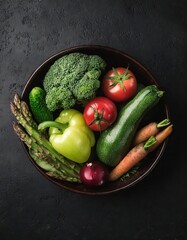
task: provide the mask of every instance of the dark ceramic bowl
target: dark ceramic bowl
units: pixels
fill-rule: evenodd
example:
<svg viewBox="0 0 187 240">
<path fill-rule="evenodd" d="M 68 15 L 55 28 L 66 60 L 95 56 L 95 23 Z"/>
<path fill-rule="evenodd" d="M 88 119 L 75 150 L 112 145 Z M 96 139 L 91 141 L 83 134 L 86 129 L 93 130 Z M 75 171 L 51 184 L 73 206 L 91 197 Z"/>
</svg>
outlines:
<svg viewBox="0 0 187 240">
<path fill-rule="evenodd" d="M 49 68 L 57 59 L 67 54 L 74 52 L 80 52 L 88 54 L 95 54 L 99 55 L 106 61 L 107 65 L 107 70 L 113 67 L 124 66 L 124 67 L 129 66 L 130 70 L 134 73 L 137 78 L 138 82 L 146 85 L 155 84 L 160 88 L 157 82 L 151 73 L 140 63 L 132 57 L 125 53 L 121 51 L 111 48 L 102 46 L 92 45 L 79 46 L 63 50 L 49 58 L 36 69 L 31 76 L 27 82 L 23 90 L 22 95 L 22 99 L 28 102 L 28 95 L 31 89 L 35 86 L 42 86 L 43 79 Z M 44 171 L 39 167 L 35 163 L 29 155 L 27 147 L 23 144 L 24 148 L 28 154 L 29 158 L 37 169 L 49 180 L 55 184 L 65 189 L 75 192 L 90 195 L 97 195 L 108 194 L 122 190 L 128 189 L 138 183 L 148 175 L 153 169 L 156 165 L 160 159 L 164 151 L 167 141 L 165 141 L 158 149 L 148 156 L 146 160 L 145 159 L 136 173 L 131 175 L 123 180 L 119 180 L 115 182 L 109 183 L 101 187 L 97 188 L 91 188 L 82 184 L 71 183 L 69 182 L 57 180 L 46 175 Z M 148 115 L 142 121 L 142 125 L 151 121 L 159 121 L 165 118 L 169 118 L 169 113 L 165 101 L 163 97 L 154 109 L 150 111 Z"/>
</svg>

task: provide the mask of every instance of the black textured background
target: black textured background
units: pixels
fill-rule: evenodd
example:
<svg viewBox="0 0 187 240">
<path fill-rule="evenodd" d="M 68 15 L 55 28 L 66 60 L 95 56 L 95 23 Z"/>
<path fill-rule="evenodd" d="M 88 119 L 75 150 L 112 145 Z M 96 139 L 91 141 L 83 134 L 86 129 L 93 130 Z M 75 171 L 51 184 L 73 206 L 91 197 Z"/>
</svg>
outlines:
<svg viewBox="0 0 187 240">
<path fill-rule="evenodd" d="M 187 4 L 186 0 L 165 0 L 161 1 L 153 0 L 114 0 L 79 1 L 57 0 L 0 0 L 0 240 L 16 239 L 75 240 L 109 239 L 118 240 L 124 239 L 131 240 L 187 240 L 187 168 L 186 145 L 186 126 L 187 80 L 186 76 L 187 58 L 187 20 L 186 16 Z M 33 166 L 27 158 L 17 137 L 14 133 L 11 126 L 12 117 L 9 108 L 9 103 L 15 92 L 21 93 L 24 85 L 35 68 L 51 55 L 63 49 L 81 44 L 96 44 L 110 46 L 124 51 L 136 58 L 147 67 L 158 80 L 160 86 L 164 89 L 174 125 L 175 130 L 169 141 L 166 151 L 161 160 L 152 173 L 140 183 L 131 189 L 111 195 L 94 197 L 81 195 L 61 189 L 45 179 Z"/>
</svg>

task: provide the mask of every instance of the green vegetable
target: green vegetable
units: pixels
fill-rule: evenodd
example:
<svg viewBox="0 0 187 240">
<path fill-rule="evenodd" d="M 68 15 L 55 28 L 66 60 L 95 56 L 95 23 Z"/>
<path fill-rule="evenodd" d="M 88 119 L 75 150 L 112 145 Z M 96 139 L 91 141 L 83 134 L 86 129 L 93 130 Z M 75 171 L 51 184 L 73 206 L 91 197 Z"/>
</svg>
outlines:
<svg viewBox="0 0 187 240">
<path fill-rule="evenodd" d="M 97 143 L 96 149 L 99 159 L 107 165 L 112 166 L 116 166 L 121 160 L 129 150 L 132 140 L 141 120 L 145 115 L 152 107 L 158 103 L 163 94 L 163 91 L 159 91 L 155 85 L 151 85 L 144 88 L 128 103 L 122 108 L 118 115 L 116 122 L 110 127 L 101 133 Z"/>
<path fill-rule="evenodd" d="M 75 53 L 66 55 L 55 61 L 48 71 L 44 79 L 43 83 L 44 89 L 47 93 L 46 98 L 46 104 L 50 111 L 54 111 L 61 108 L 68 109 L 72 107 L 77 103 L 83 103 L 89 100 L 95 96 L 97 91 L 100 86 L 99 76 L 100 78 L 101 72 L 105 68 L 106 64 L 104 60 L 100 56 L 96 55 L 88 55 L 81 53 Z"/>
<path fill-rule="evenodd" d="M 40 132 L 36 130 L 35 125 L 37 124 L 33 120 L 27 104 L 19 98 L 19 97 L 16 93 L 13 102 L 11 102 L 10 107 L 12 113 L 16 118 L 19 123 L 13 122 L 13 127 L 15 132 L 21 140 L 26 144 L 29 149 L 29 152 L 34 161 L 42 168 L 47 171 L 46 174 L 53 177 L 67 181 L 76 182 L 80 182 L 80 170 L 81 166 L 78 164 L 67 159 L 56 151 L 45 137 Z M 23 125 L 21 128 L 19 124 Z M 55 167 L 55 172 L 54 170 Z"/>
<path fill-rule="evenodd" d="M 70 109 L 66 110 L 63 110 L 55 121 L 47 121 L 42 123 L 38 125 L 39 130 L 43 130 L 47 127 L 50 127 L 49 132 L 49 136 L 50 136 L 49 140 L 55 150 L 67 158 L 78 163 L 82 163 L 87 161 L 91 153 L 91 147 L 93 147 L 95 143 L 95 138 L 93 133 L 90 129 L 86 124 L 83 115 L 78 111 L 74 109 Z"/>
<path fill-rule="evenodd" d="M 20 112 L 28 123 L 28 125 L 29 125 L 35 129 L 39 128 L 38 127 L 38 125 L 33 118 L 33 117 L 26 102 L 22 101 L 24 100 L 21 101 L 18 95 L 19 94 L 15 94 L 14 99 L 15 109 L 16 107 L 19 112 L 20 110 Z"/>
<path fill-rule="evenodd" d="M 52 112 L 48 111 L 50 110 L 48 109 L 45 101 L 46 95 L 45 91 L 42 88 L 38 87 L 34 87 L 29 94 L 29 100 L 31 111 L 34 117 L 37 122 L 37 123 L 41 123 L 41 122 L 49 120 L 53 120 L 53 116 Z"/>
<path fill-rule="evenodd" d="M 69 169 L 67 172 L 65 167 L 52 155 L 43 147 L 42 147 L 35 142 L 29 136 L 17 123 L 13 122 L 13 127 L 15 132 L 19 137 L 27 146 L 29 149 L 29 153 L 38 166 L 46 171 L 46 174 L 55 178 L 68 181 L 75 182 L 80 182 L 80 179 L 74 176 L 71 175 L 75 173 L 69 173 Z"/>
</svg>

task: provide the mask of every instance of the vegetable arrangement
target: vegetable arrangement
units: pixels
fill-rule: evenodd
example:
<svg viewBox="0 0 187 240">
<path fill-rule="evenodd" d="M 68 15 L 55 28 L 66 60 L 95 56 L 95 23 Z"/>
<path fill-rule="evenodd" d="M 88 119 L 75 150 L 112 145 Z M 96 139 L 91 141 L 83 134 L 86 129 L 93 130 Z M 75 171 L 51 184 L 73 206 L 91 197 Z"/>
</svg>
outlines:
<svg viewBox="0 0 187 240">
<path fill-rule="evenodd" d="M 97 145 L 97 153 L 101 161 L 108 165 L 113 167 L 117 165 L 125 154 L 129 151 L 130 146 L 135 133 L 141 120 L 145 115 L 159 100 L 163 96 L 163 92 L 158 90 L 158 88 L 154 85 L 150 85 L 141 90 L 133 99 L 126 104 L 124 106 L 119 112 L 117 120 L 112 127 L 108 128 L 106 131 L 102 132 L 98 140 Z"/>
<path fill-rule="evenodd" d="M 157 104 L 164 94 L 156 85 L 151 85 L 145 86 L 138 83 L 138 79 L 128 67 L 121 67 L 113 68 L 105 73 L 106 61 L 97 55 L 89 55 L 77 52 L 66 55 L 55 61 L 46 74 L 43 80 L 43 87 L 36 86 L 29 92 L 29 102 L 27 103 L 22 100 L 17 93 L 10 105 L 11 111 L 17 120 L 17 122 L 13 122 L 13 127 L 20 140 L 26 144 L 30 155 L 35 162 L 48 176 L 65 181 L 80 183 L 93 187 L 97 187 L 110 182 L 118 180 L 130 171 L 151 152 L 155 150 L 173 131 L 173 126 L 169 119 L 165 119 L 158 123 L 153 121 L 140 129 L 140 124 L 148 112 Z M 91 160 L 91 155 L 93 151 L 96 155 L 95 160 Z M 142 88 L 138 89 L 138 84 L 140 84 Z"/>
</svg>

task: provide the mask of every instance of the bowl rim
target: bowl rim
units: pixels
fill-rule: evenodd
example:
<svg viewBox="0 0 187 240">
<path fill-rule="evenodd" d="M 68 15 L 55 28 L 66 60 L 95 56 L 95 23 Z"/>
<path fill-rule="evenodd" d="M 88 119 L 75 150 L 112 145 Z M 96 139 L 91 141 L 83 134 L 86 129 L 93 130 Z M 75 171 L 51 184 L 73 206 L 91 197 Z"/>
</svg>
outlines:
<svg viewBox="0 0 187 240">
<path fill-rule="evenodd" d="M 37 170 L 47 179 L 54 184 L 61 188 L 68 190 L 72 192 L 81 194 L 86 195 L 106 195 L 118 192 L 124 190 L 126 190 L 134 186 L 138 183 L 142 181 L 145 177 L 151 173 L 160 160 L 163 154 L 165 149 L 168 142 L 168 137 L 162 144 L 158 153 L 153 162 L 145 172 L 138 177 L 138 178 L 131 182 L 126 185 L 110 190 L 97 191 L 96 187 L 94 192 L 92 187 L 91 189 L 90 187 L 91 191 L 83 191 L 76 188 L 73 188 L 60 183 L 54 179 L 46 175 L 44 171 L 38 166 L 37 165 L 28 153 L 26 145 L 21 141 L 21 143 L 28 157 Z M 25 93 L 28 86 L 31 80 L 38 71 L 50 61 L 59 57 L 68 54 L 72 52 L 84 50 L 92 48 L 94 51 L 94 49 L 98 50 L 111 51 L 116 54 L 120 54 L 129 59 L 142 69 L 151 79 L 154 83 L 156 86 L 160 87 L 157 80 L 149 70 L 139 61 L 138 60 L 122 50 L 117 49 L 112 47 L 100 45 L 91 44 L 87 45 L 84 44 L 63 49 L 51 55 L 47 58 L 33 71 L 23 87 L 21 95 L 21 98 L 24 98 Z M 170 118 L 170 113 L 167 105 L 165 99 L 164 100 L 164 107 L 165 113 L 167 118 Z"/>
</svg>

